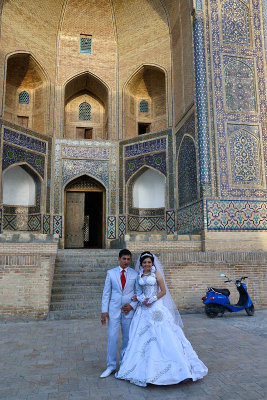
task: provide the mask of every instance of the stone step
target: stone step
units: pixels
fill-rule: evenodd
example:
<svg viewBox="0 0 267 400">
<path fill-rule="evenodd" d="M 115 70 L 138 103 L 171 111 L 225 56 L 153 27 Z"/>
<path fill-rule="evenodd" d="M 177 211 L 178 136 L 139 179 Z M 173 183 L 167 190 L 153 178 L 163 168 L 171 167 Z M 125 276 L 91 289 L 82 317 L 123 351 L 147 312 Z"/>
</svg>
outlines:
<svg viewBox="0 0 267 400">
<path fill-rule="evenodd" d="M 102 294 L 103 286 L 102 287 L 86 285 L 81 286 L 77 285 L 65 285 L 67 286 L 62 286 L 52 287 L 52 295 L 59 294 L 66 294 L 73 293 L 73 294 L 77 293 L 81 294 L 82 293 L 91 293 L 96 295 Z"/>
<path fill-rule="evenodd" d="M 58 273 L 54 274 L 54 281 L 57 281 L 62 280 L 67 281 L 81 279 L 87 279 L 89 280 L 103 282 L 103 276 L 104 278 L 106 274 L 99 274 L 82 272 L 78 273 L 76 272 L 72 272 L 74 273 Z"/>
<path fill-rule="evenodd" d="M 87 301 L 59 302 L 55 302 L 51 303 L 50 309 L 51 311 L 62 310 L 78 310 L 97 311 L 97 309 L 100 314 L 101 312 L 101 302 L 94 300 L 89 301 L 91 302 Z"/>
<path fill-rule="evenodd" d="M 99 319 L 99 312 L 94 311 L 82 310 L 59 310 L 55 311 L 50 311 L 47 318 L 49 320 L 62 320 L 81 319 Z"/>
<path fill-rule="evenodd" d="M 98 302 L 98 303 L 101 302 L 102 292 L 103 291 L 99 291 L 99 293 L 91 292 L 87 293 L 82 292 L 72 293 L 73 292 L 67 293 L 63 292 L 65 293 L 52 294 L 51 298 L 51 302 L 53 303 L 60 302 L 67 302 L 71 303 L 73 301 L 80 301 L 78 300 L 94 302 L 94 300 Z"/>
<path fill-rule="evenodd" d="M 54 280 L 53 282 L 53 286 L 54 288 L 58 287 L 62 287 L 81 286 L 91 286 L 102 287 L 104 286 L 104 284 L 103 280 L 99 281 L 86 278 L 82 279 L 82 278 L 78 279 L 71 279 L 67 280 L 67 279 L 58 280 Z"/>
</svg>

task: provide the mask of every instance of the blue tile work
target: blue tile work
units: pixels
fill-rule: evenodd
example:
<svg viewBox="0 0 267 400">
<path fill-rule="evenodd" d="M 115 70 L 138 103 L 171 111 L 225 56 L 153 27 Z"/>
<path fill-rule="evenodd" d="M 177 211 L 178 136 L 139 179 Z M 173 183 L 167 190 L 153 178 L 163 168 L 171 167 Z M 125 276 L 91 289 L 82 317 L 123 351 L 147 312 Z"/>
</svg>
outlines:
<svg viewBox="0 0 267 400">
<path fill-rule="evenodd" d="M 45 158 L 43 155 L 34 153 L 8 144 L 4 144 L 3 149 L 3 160 L 2 164 L 3 166 L 3 170 L 9 166 L 16 163 L 26 162 L 27 163 L 44 178 L 45 166 Z"/>
<path fill-rule="evenodd" d="M 121 237 L 126 234 L 126 216 L 119 216 L 118 219 L 119 225 L 118 230 L 119 228 L 119 234 L 118 232 L 119 237 Z"/>
<path fill-rule="evenodd" d="M 261 184 L 261 169 L 259 149 L 259 140 L 253 135 L 245 130 L 239 130 L 231 135 L 229 139 L 230 158 L 231 166 L 231 174 L 232 184 L 253 184 L 251 183 Z"/>
<path fill-rule="evenodd" d="M 236 0 L 228 0 L 223 2 L 222 7 L 222 23 L 223 39 L 224 43 L 235 44 L 237 45 L 244 44 L 250 45 L 250 31 L 249 10 L 248 6 L 242 1 Z"/>
<path fill-rule="evenodd" d="M 196 139 L 195 136 L 196 135 L 195 128 L 195 115 L 193 112 L 185 122 L 181 128 L 177 131 L 176 136 L 176 154 L 177 154 L 182 140 L 184 136 L 184 134 L 190 135 L 194 140 Z"/>
<path fill-rule="evenodd" d="M 154 152 L 158 152 L 162 150 L 166 150 L 166 138 L 164 137 L 165 138 L 160 138 L 155 140 L 151 140 L 126 146 L 125 145 L 124 152 L 124 156 L 125 158 L 137 156 L 143 154 Z"/>
<path fill-rule="evenodd" d="M 41 215 L 29 215 L 28 218 L 28 230 L 33 231 L 40 231 L 41 229 Z"/>
<path fill-rule="evenodd" d="M 46 142 L 37 139 L 15 131 L 8 128 L 4 128 L 3 140 L 7 142 L 12 144 L 21 146 L 30 150 L 31 150 L 45 154 L 46 154 L 47 147 Z"/>
<path fill-rule="evenodd" d="M 166 211 L 166 233 L 169 234 L 173 234 L 175 231 L 175 211 L 173 210 L 169 211 Z"/>
<path fill-rule="evenodd" d="M 50 215 L 43 215 L 43 233 L 45 234 L 49 234 L 50 232 Z"/>
<path fill-rule="evenodd" d="M 2 229 L 3 219 L 3 210 L 4 209 L 0 208 L 0 235 L 2 233 Z"/>
<path fill-rule="evenodd" d="M 224 70 L 224 83 L 225 87 L 226 107 L 228 110 L 237 111 L 242 111 L 255 112 L 257 108 L 256 100 L 255 87 L 254 64 L 254 59 L 223 56 Z"/>
<path fill-rule="evenodd" d="M 116 217 L 114 216 L 108 216 L 107 219 L 107 239 L 109 240 L 116 239 Z"/>
<path fill-rule="evenodd" d="M 177 213 L 177 230 L 178 234 L 184 234 L 191 233 L 203 230 L 204 228 L 204 214 L 203 203 L 204 202 L 200 201 L 199 202 L 192 204 L 178 210 Z"/>
<path fill-rule="evenodd" d="M 96 144 L 96 147 L 86 147 L 70 145 L 62 145 L 62 157 L 64 157 L 69 158 L 67 157 L 82 159 L 94 159 L 105 160 L 109 160 L 110 156 L 110 149 L 106 148 L 98 147 Z"/>
<path fill-rule="evenodd" d="M 16 231 L 17 229 L 17 216 L 15 215 L 5 215 L 4 213 L 3 218 L 3 230 L 7 230 Z"/>
<path fill-rule="evenodd" d="M 208 108 L 207 86 L 206 65 L 204 29 L 204 21 L 202 12 L 196 11 L 193 22 L 194 55 L 195 67 L 196 102 L 197 114 L 198 147 L 199 177 L 201 192 L 211 183 L 210 158 L 210 148 Z"/>
<path fill-rule="evenodd" d="M 58 215 L 54 215 L 53 218 L 53 234 L 58 234 L 61 239 L 62 237 L 62 216 Z"/>
<path fill-rule="evenodd" d="M 179 150 L 178 157 L 178 192 L 179 208 L 185 205 L 193 202 L 197 200 L 198 194 L 197 179 L 197 175 L 196 152 L 195 145 L 192 138 L 186 135 L 184 137 Z"/>
<path fill-rule="evenodd" d="M 262 1 L 261 3 L 262 5 L 263 21 L 264 34 L 265 42 L 265 55 L 267 60 L 267 3 L 266 1 Z"/>
<path fill-rule="evenodd" d="M 64 159 L 62 162 L 62 183 L 64 184 L 70 180 L 70 179 L 80 175 L 88 173 L 91 176 L 97 179 L 107 187 L 109 183 L 109 164 L 107 161 L 89 160 L 80 160 Z"/>
<path fill-rule="evenodd" d="M 160 171 L 165 175 L 167 174 L 166 161 L 166 154 L 167 153 L 163 152 L 161 153 L 147 154 L 142 156 L 138 156 L 138 157 L 125 160 L 125 177 L 126 183 L 132 175 L 143 166 L 150 166 Z"/>
<path fill-rule="evenodd" d="M 165 218 L 163 217 L 144 217 L 132 216 L 128 216 L 128 229 L 129 231 L 142 232 L 161 231 L 165 231 L 166 227 L 165 222 Z"/>
<path fill-rule="evenodd" d="M 206 200 L 207 224 L 207 229 L 211 231 L 217 230 L 218 231 L 224 230 L 224 231 L 247 230 L 267 230 L 267 202 L 248 200 L 250 201 L 242 200 Z"/>
<path fill-rule="evenodd" d="M 229 140 L 227 130 L 230 124 L 236 125 L 241 124 L 246 131 L 250 132 L 251 125 L 256 126 L 261 133 L 259 141 L 259 148 L 263 150 L 259 152 L 260 162 L 260 166 L 264 162 L 266 172 L 267 170 L 267 136 L 266 125 L 264 121 L 266 110 L 266 91 L 263 40 L 263 22 L 261 12 L 261 2 L 257 0 L 247 1 L 246 4 L 249 8 L 251 29 L 251 39 L 250 43 L 236 44 L 234 39 L 235 31 L 232 32 L 233 38 L 231 44 L 223 42 L 222 32 L 221 28 L 224 23 L 221 19 L 220 9 L 223 3 L 218 0 L 206 0 L 206 17 L 210 22 L 210 35 L 206 35 L 206 45 L 209 46 L 211 37 L 211 54 L 212 58 L 214 91 L 213 92 L 213 102 L 215 106 L 216 126 L 216 140 L 217 146 L 219 191 L 218 193 L 219 197 L 230 199 L 235 199 L 266 198 L 266 190 L 260 187 L 256 188 L 254 184 L 249 185 L 239 181 L 239 188 L 236 184 L 232 184 L 233 180 L 233 176 L 232 169 L 233 161 L 229 162 Z M 251 72 L 247 73 L 246 79 L 239 82 L 239 71 L 236 67 L 233 69 L 232 82 L 240 91 L 242 87 L 247 91 L 241 94 L 242 97 L 239 105 L 235 94 L 234 99 L 229 97 L 229 91 L 224 92 L 224 72 L 225 64 L 235 59 L 247 66 L 253 70 L 255 87 L 258 92 L 253 96 L 253 90 L 250 92 L 251 82 Z M 237 110 L 228 110 L 227 104 L 233 104 L 233 101 Z"/>
</svg>

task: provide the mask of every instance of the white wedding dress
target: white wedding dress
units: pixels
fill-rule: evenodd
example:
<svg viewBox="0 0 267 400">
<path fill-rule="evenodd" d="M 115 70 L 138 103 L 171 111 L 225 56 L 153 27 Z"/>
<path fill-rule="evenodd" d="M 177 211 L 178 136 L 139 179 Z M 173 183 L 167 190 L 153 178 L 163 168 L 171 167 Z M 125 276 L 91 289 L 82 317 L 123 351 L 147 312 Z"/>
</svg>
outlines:
<svg viewBox="0 0 267 400">
<path fill-rule="evenodd" d="M 116 378 L 127 380 L 139 386 L 145 386 L 149 383 L 157 385 L 167 385 L 176 384 L 186 379 L 190 378 L 194 381 L 202 378 L 207 374 L 208 369 L 198 357 L 180 327 L 174 323 L 173 317 L 167 308 L 164 306 L 161 298 L 148 307 L 140 304 L 137 308 L 130 327 L 129 341 L 118 372 L 115 374 Z M 155 274 L 152 272 L 150 276 L 139 277 L 139 284 L 142 288 L 145 297 L 151 297 L 157 295 L 159 289 L 156 279 Z"/>
</svg>

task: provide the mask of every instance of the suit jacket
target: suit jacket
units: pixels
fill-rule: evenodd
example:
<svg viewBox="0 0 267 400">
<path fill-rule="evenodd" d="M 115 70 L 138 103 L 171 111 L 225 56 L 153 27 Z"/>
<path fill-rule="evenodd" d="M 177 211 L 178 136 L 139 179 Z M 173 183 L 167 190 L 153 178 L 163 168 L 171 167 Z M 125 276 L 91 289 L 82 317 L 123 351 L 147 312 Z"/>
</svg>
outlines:
<svg viewBox="0 0 267 400">
<path fill-rule="evenodd" d="M 108 312 L 111 319 L 120 318 L 121 314 L 121 307 L 126 304 L 130 304 L 133 308 L 125 317 L 128 318 L 132 318 L 136 307 L 138 302 L 133 302 L 131 299 L 136 292 L 137 282 L 137 277 L 138 275 L 136 271 L 129 267 L 127 268 L 126 283 L 123 291 L 122 289 L 121 280 L 120 268 L 119 266 L 107 271 L 106 279 L 103 291 L 102 302 L 102 312 Z"/>
</svg>

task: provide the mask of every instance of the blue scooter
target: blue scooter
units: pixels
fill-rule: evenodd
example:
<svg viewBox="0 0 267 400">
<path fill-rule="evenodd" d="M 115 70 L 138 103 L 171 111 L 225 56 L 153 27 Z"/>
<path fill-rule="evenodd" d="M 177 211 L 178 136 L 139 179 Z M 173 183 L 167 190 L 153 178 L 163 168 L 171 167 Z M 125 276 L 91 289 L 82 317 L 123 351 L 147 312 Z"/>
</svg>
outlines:
<svg viewBox="0 0 267 400">
<path fill-rule="evenodd" d="M 231 280 L 224 274 L 220 274 L 221 277 L 226 277 L 227 279 L 225 283 L 231 282 L 235 282 L 236 287 L 240 295 L 238 303 L 234 305 L 230 304 L 229 295 L 230 297 L 230 291 L 227 289 L 218 289 L 213 287 L 209 287 L 206 294 L 202 299 L 205 306 L 205 312 L 208 317 L 213 318 L 217 317 L 219 314 L 223 315 L 225 311 L 233 312 L 237 312 L 245 309 L 247 314 L 250 316 L 254 316 L 254 307 L 253 303 L 248 294 L 246 284 L 242 282 L 248 277 L 244 276 L 239 279 Z"/>
</svg>

